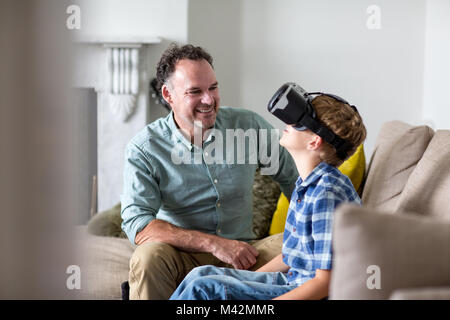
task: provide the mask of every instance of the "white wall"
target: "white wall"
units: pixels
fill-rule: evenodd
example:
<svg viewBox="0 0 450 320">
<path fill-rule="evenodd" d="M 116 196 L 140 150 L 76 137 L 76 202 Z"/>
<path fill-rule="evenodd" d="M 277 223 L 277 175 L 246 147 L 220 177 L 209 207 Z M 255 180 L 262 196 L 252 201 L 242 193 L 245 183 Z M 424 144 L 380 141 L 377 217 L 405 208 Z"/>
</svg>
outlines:
<svg viewBox="0 0 450 320">
<path fill-rule="evenodd" d="M 426 7 L 426 23 L 425 46 L 425 64 L 423 116 L 434 129 L 450 129 L 450 101 L 448 93 L 450 89 L 450 0 L 427 0 Z"/>
<path fill-rule="evenodd" d="M 175 41 L 185 41 L 187 33 L 187 0 L 82 0 L 78 0 L 81 10 L 81 32 L 90 35 L 113 36 L 131 36 L 135 37 L 148 36 L 160 36 Z"/>
<path fill-rule="evenodd" d="M 98 139 L 97 164 L 98 186 L 98 210 L 102 211 L 110 208 L 119 202 L 122 191 L 123 178 L 123 163 L 125 147 L 131 138 L 151 120 L 160 116 L 162 108 L 152 107 L 152 101 L 149 97 L 148 88 L 149 81 L 156 73 L 155 67 L 162 53 L 171 41 L 187 42 L 187 0 L 130 0 L 126 1 L 112 0 L 82 0 L 77 2 L 81 10 L 81 30 L 73 31 L 80 34 L 81 38 L 130 38 L 160 37 L 163 41 L 159 44 L 153 44 L 140 49 L 139 64 L 143 69 L 139 74 L 140 80 L 135 111 L 127 121 L 123 122 L 115 118 L 111 111 L 108 94 L 105 90 L 106 80 L 102 77 L 106 72 L 107 51 L 103 46 L 95 44 L 82 44 L 76 46 L 74 63 L 73 86 L 87 88 L 95 88 L 97 92 L 98 119 L 97 124 Z"/>
<path fill-rule="evenodd" d="M 327 0 L 312 1 L 308 0 L 233 0 L 225 2 L 220 0 L 189 0 L 188 40 L 204 46 L 214 55 L 223 103 L 254 110 L 265 116 L 275 127 L 282 128 L 283 124 L 266 112 L 266 105 L 271 96 L 280 85 L 288 81 L 295 81 L 309 90 L 322 90 L 340 95 L 356 105 L 364 118 L 368 131 L 366 154 L 370 155 L 377 135 L 382 124 L 387 121 L 396 119 L 411 123 L 422 123 L 424 41 L 425 35 L 425 0 L 382 0 L 374 1 L 352 0 L 341 1 Z M 381 30 L 369 30 L 365 24 L 369 16 L 366 12 L 368 6 L 375 3 L 381 8 Z"/>
</svg>

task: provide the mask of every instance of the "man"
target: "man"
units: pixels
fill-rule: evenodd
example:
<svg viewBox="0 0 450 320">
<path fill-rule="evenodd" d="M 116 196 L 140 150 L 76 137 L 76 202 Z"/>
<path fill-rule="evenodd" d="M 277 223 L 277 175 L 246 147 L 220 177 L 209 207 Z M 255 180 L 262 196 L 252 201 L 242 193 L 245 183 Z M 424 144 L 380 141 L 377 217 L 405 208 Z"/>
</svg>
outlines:
<svg viewBox="0 0 450 320">
<path fill-rule="evenodd" d="M 255 237 L 252 231 L 252 186 L 256 168 L 269 166 L 263 156 L 264 147 L 268 147 L 276 157 L 277 168 L 271 177 L 280 184 L 282 190 L 287 196 L 292 193 L 298 174 L 291 156 L 284 149 L 259 135 L 254 139 L 249 139 L 251 144 L 244 154 L 234 154 L 227 142 L 224 156 L 233 155 L 225 161 L 209 161 L 220 153 L 218 148 L 210 148 L 231 130 L 269 130 L 273 129 L 261 116 L 247 110 L 220 106 L 218 83 L 213 69 L 211 56 L 200 47 L 171 45 L 163 54 L 157 68 L 157 76 L 163 98 L 172 107 L 172 112 L 165 118 L 159 119 L 147 126 L 131 140 L 126 149 L 122 201 L 123 228 L 131 242 L 138 245 L 130 261 L 130 299 L 168 299 L 187 273 L 195 267 L 207 264 L 245 269 L 256 268 L 271 259 L 281 251 L 281 237 L 252 241 Z M 195 161 L 178 161 L 180 152 L 187 156 Z M 257 161 L 251 164 L 249 160 L 257 151 Z M 244 164 L 236 158 L 247 160 Z"/>
</svg>

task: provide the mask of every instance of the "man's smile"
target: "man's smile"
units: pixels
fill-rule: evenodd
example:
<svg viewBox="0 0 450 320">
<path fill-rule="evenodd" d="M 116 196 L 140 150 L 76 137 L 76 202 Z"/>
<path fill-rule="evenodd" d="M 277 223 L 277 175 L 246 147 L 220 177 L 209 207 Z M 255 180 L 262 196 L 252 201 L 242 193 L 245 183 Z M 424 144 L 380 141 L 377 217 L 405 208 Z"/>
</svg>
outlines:
<svg viewBox="0 0 450 320">
<path fill-rule="evenodd" d="M 212 106 L 206 107 L 200 107 L 195 109 L 196 112 L 199 113 L 206 115 L 208 115 L 215 112 L 215 108 L 212 104 Z"/>
</svg>

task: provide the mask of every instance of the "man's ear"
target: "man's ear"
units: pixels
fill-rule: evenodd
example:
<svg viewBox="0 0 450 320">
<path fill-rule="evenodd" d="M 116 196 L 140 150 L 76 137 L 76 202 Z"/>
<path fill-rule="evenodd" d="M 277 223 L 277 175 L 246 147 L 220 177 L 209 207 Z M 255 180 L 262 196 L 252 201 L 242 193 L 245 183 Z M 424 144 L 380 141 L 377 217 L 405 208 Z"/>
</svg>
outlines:
<svg viewBox="0 0 450 320">
<path fill-rule="evenodd" d="M 172 98 L 171 93 L 169 89 L 166 84 L 164 84 L 161 89 L 162 96 L 166 102 L 170 105 L 171 105 L 173 101 Z"/>
<path fill-rule="evenodd" d="M 308 144 L 308 149 L 312 151 L 317 150 L 320 148 L 323 142 L 323 140 L 319 135 L 315 134 L 311 137 L 311 139 Z"/>
</svg>

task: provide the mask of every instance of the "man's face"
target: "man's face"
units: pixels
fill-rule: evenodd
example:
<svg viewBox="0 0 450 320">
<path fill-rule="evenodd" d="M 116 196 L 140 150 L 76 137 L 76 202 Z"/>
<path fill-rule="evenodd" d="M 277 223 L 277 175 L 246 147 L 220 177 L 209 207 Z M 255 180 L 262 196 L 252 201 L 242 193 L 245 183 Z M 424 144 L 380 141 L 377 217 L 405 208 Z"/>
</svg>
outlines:
<svg viewBox="0 0 450 320">
<path fill-rule="evenodd" d="M 168 81 L 169 83 L 162 88 L 164 98 L 168 101 L 172 108 L 177 125 L 186 133 L 193 137 L 194 131 L 194 122 L 201 123 L 203 130 L 210 128 L 214 125 L 220 102 L 218 86 L 214 71 L 209 63 L 205 60 L 194 60 L 184 59 L 177 62 L 174 72 Z"/>
</svg>

